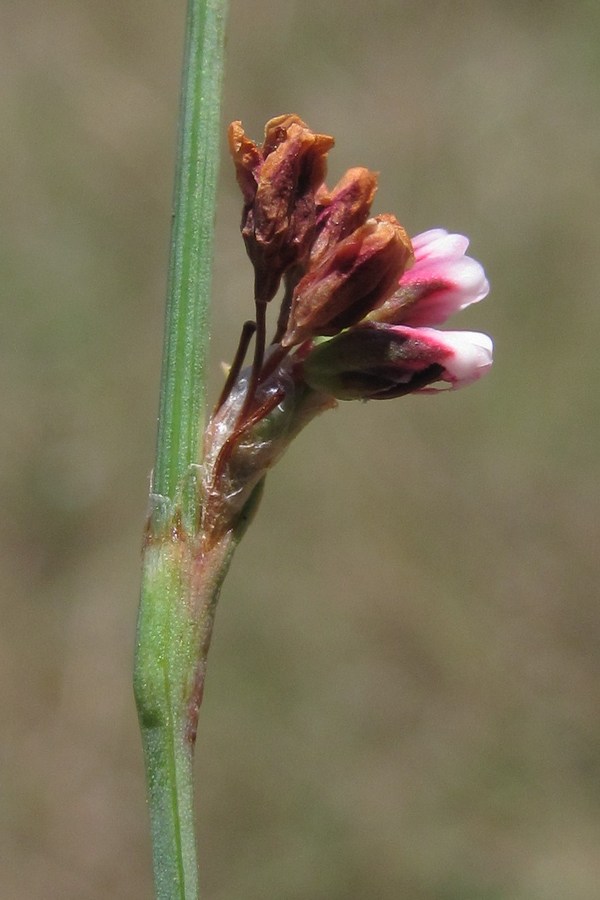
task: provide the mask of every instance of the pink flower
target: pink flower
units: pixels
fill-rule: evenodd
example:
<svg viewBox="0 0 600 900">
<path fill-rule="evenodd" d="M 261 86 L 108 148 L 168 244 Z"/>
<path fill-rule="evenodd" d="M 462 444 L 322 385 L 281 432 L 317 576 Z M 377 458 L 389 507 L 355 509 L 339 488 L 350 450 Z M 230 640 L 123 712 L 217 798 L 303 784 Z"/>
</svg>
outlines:
<svg viewBox="0 0 600 900">
<path fill-rule="evenodd" d="M 312 349 L 304 363 L 304 378 L 310 386 L 340 399 L 382 399 L 396 397 L 412 392 L 434 393 L 444 388 L 457 389 L 478 380 L 491 367 L 493 344 L 487 335 L 475 332 L 441 331 L 428 327 L 443 321 L 452 314 L 485 297 L 490 289 L 481 264 L 464 255 L 469 243 L 466 237 L 435 229 L 412 238 L 415 262 L 399 277 L 399 287 L 389 299 L 375 308 L 358 324 Z"/>
<path fill-rule="evenodd" d="M 304 380 L 314 389 L 344 400 L 359 399 L 390 399 L 414 392 L 431 393 L 445 387 L 456 389 L 476 381 L 489 369 L 492 363 L 492 341 L 487 335 L 474 332 L 443 332 L 432 329 L 369 323 L 355 327 L 319 345 L 308 356 L 303 365 Z"/>
<path fill-rule="evenodd" d="M 412 239 L 415 261 L 413 265 L 405 271 L 399 281 L 399 289 L 384 303 L 366 316 L 369 321 L 386 323 L 395 325 L 428 326 L 440 324 L 451 315 L 484 298 L 489 293 L 489 285 L 482 267 L 476 260 L 464 255 L 469 243 L 468 238 L 439 229 L 434 229 L 418 235 Z"/>
<path fill-rule="evenodd" d="M 393 326 L 389 329 L 393 332 L 396 340 L 404 340 L 404 354 L 414 362 L 416 371 L 422 371 L 424 366 L 434 364 L 442 367 L 439 378 L 426 386 L 417 388 L 418 392 L 433 393 L 448 386 L 452 389 L 458 389 L 476 381 L 490 369 L 493 359 L 493 342 L 489 336 L 483 333 L 467 331 L 440 331 L 429 327 L 415 328 L 400 326 Z"/>
</svg>

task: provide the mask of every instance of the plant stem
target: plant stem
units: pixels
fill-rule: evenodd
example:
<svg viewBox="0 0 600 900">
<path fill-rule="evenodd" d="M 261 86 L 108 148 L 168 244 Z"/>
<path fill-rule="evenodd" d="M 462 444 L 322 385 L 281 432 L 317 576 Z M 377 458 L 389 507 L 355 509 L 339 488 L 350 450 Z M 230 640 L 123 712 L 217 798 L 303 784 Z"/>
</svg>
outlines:
<svg viewBox="0 0 600 900">
<path fill-rule="evenodd" d="M 206 362 L 209 336 L 208 325 L 219 144 L 223 50 L 227 0 L 188 0 L 177 162 L 156 459 L 143 561 L 142 589 L 138 622 L 134 686 L 144 750 L 152 831 L 155 881 L 157 900 L 197 900 L 199 895 L 194 828 L 192 761 L 197 717 L 217 595 L 234 547 L 234 537 L 230 534 L 208 554 L 200 555 L 197 531 L 199 490 L 194 469 L 201 461 L 201 442 L 206 402 Z"/>
<path fill-rule="evenodd" d="M 180 653 L 173 653 L 174 642 L 183 642 L 188 659 L 193 648 L 188 636 L 190 629 L 179 604 L 183 586 L 180 573 L 186 559 L 179 558 L 178 546 L 160 545 L 147 547 L 145 552 L 136 662 L 135 687 L 146 767 L 149 805 L 150 809 L 156 894 L 162 900 L 198 897 L 198 883 L 193 816 L 192 747 L 184 738 L 184 711 L 176 700 L 181 693 L 180 685 L 189 661 Z"/>
<path fill-rule="evenodd" d="M 166 321 L 156 462 L 152 487 L 156 493 L 173 498 L 178 487 L 190 464 L 198 462 L 198 447 L 206 400 L 206 362 L 209 336 L 208 313 L 210 298 L 214 221 L 219 155 L 220 109 L 223 66 L 223 50 L 227 0 L 188 0 L 187 25 L 181 99 L 179 140 L 174 195 L 174 213 L 167 297 Z"/>
<path fill-rule="evenodd" d="M 208 554 L 198 555 L 195 542 L 178 533 L 174 521 L 163 539 L 151 537 L 145 549 L 136 659 L 135 688 L 146 766 L 152 833 L 156 893 L 159 900 L 195 900 L 199 895 L 194 826 L 192 765 L 198 712 L 203 692 L 205 670 L 218 594 L 236 543 L 235 535 L 230 531 Z"/>
</svg>

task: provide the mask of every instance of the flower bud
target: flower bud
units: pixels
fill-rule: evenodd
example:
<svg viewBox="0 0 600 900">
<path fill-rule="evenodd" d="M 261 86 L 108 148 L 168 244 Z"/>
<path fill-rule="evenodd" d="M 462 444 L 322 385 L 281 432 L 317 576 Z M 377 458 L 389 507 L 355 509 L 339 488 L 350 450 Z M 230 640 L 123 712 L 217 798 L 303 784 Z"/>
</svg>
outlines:
<svg viewBox="0 0 600 900">
<path fill-rule="evenodd" d="M 366 313 L 387 299 L 397 286 L 398 280 L 405 268 L 412 260 L 412 245 L 405 230 L 392 215 L 382 215 L 369 220 L 346 238 L 333 246 L 323 259 L 298 282 L 293 295 L 287 330 L 282 340 L 283 346 L 292 346 L 316 335 L 333 335 L 363 318 Z"/>
<path fill-rule="evenodd" d="M 492 363 L 492 341 L 487 335 L 470 332 L 443 332 L 428 328 L 413 329 L 408 327 L 368 324 L 358 326 L 316 347 L 305 360 L 303 370 L 304 379 L 313 389 L 329 393 L 338 399 L 388 399 L 414 392 L 434 392 L 444 387 L 459 388 L 476 380 L 488 370 Z"/>
<path fill-rule="evenodd" d="M 229 129 L 229 144 L 244 202 L 241 228 L 247 251 L 255 269 L 255 295 L 257 300 L 268 301 L 276 294 L 282 276 L 289 267 L 303 261 L 307 256 L 314 237 L 315 221 L 315 193 L 325 178 L 327 153 L 334 143 L 333 138 L 315 133 L 296 115 L 286 115 L 271 120 L 266 124 L 264 146 L 259 147 L 247 137 L 240 122 L 233 122 Z"/>
</svg>

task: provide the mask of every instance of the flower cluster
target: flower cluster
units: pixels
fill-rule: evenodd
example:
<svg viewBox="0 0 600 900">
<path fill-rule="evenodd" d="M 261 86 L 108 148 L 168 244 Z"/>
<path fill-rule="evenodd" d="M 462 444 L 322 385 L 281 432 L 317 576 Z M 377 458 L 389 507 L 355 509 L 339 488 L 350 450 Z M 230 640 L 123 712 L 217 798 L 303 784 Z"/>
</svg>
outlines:
<svg viewBox="0 0 600 900">
<path fill-rule="evenodd" d="M 267 469 L 306 421 L 338 400 L 395 398 L 413 392 L 430 393 L 442 388 L 458 388 L 477 380 L 492 364 L 492 341 L 480 333 L 439 331 L 432 327 L 487 295 L 489 286 L 481 265 L 466 255 L 468 239 L 437 228 L 411 238 L 393 214 L 371 215 L 371 206 L 377 186 L 377 174 L 361 167 L 349 169 L 331 191 L 325 184 L 327 154 L 334 142 L 330 136 L 315 133 L 294 114 L 268 121 L 262 146 L 249 139 L 238 121 L 229 126 L 229 144 L 243 198 L 241 231 L 255 274 L 255 320 L 245 323 L 239 348 L 219 404 L 207 431 L 207 459 L 213 460 L 206 489 L 214 496 L 235 496 L 238 512 Z M 267 347 L 266 310 L 283 283 L 283 295 L 272 342 Z M 245 355 L 254 334 L 254 361 L 244 370 Z"/>
<path fill-rule="evenodd" d="M 297 116 L 287 115 L 268 122 L 262 147 L 247 138 L 239 121 L 230 126 L 230 146 L 244 199 L 242 231 L 256 274 L 257 300 L 271 300 L 283 277 L 287 282 L 274 345 L 277 360 L 299 348 L 307 384 L 341 399 L 393 397 L 413 391 L 435 390 L 439 386 L 460 387 L 479 378 L 492 364 L 492 344 L 487 336 L 469 332 L 436 332 L 431 329 L 454 313 L 487 296 L 489 286 L 481 265 L 465 254 L 469 243 L 465 237 L 437 229 L 410 238 L 395 217 L 388 214 L 371 217 L 370 209 L 377 185 L 376 175 L 365 168 L 350 168 L 331 192 L 324 184 L 327 151 L 333 146 L 333 138 L 312 132 Z M 323 336 L 334 340 L 320 342 Z"/>
</svg>

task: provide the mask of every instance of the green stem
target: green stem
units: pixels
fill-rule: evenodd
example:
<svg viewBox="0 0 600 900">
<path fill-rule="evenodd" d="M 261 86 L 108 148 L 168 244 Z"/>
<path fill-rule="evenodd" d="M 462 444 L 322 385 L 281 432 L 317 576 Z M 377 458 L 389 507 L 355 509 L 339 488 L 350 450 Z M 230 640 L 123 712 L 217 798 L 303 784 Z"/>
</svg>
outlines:
<svg viewBox="0 0 600 900">
<path fill-rule="evenodd" d="M 192 745 L 183 738 L 185 709 L 181 702 L 181 687 L 193 650 L 190 639 L 191 633 L 180 599 L 184 587 L 180 572 L 187 561 L 178 546 L 166 543 L 147 546 L 145 553 L 134 684 L 145 759 L 151 822 L 156 893 L 159 900 L 194 899 L 198 896 L 198 884 L 193 815 Z M 173 653 L 176 642 L 185 648 L 185 653 Z"/>
<path fill-rule="evenodd" d="M 194 828 L 192 763 L 196 723 L 217 595 L 235 545 L 230 533 L 207 554 L 200 554 L 201 538 L 196 534 L 198 490 L 193 467 L 201 462 L 201 439 L 206 402 L 206 362 L 209 336 L 208 321 L 218 165 L 223 51 L 227 0 L 188 0 L 178 154 L 176 176 L 156 459 L 152 489 L 152 506 L 144 548 L 142 589 L 138 622 L 134 684 L 144 750 L 152 831 L 156 892 L 158 900 L 197 900 L 199 895 Z"/>
<path fill-rule="evenodd" d="M 144 554 L 142 601 L 140 608 L 134 685 L 144 749 L 151 821 L 156 892 L 158 900 L 195 900 L 199 895 L 194 826 L 192 765 L 198 712 L 203 692 L 206 664 L 219 592 L 237 541 L 231 531 L 206 554 L 198 554 L 196 543 L 179 530 L 173 519 L 160 538 L 150 534 Z M 157 518 L 153 527 L 158 531 L 161 521 Z"/>
<path fill-rule="evenodd" d="M 172 499 L 190 464 L 198 462 L 198 448 L 206 397 L 206 364 L 209 334 L 208 317 L 210 298 L 214 224 L 219 155 L 220 112 L 224 37 L 227 0 L 189 0 L 181 100 L 179 141 L 174 193 L 174 217 L 173 221 L 156 461 L 153 482 L 154 491 Z"/>
</svg>

